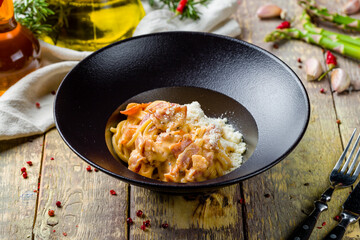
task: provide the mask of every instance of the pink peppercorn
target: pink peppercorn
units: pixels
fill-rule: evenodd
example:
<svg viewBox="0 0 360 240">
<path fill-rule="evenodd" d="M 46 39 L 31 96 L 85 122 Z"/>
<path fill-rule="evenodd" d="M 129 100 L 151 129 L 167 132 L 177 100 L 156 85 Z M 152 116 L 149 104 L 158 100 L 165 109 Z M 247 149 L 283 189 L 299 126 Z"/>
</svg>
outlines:
<svg viewBox="0 0 360 240">
<path fill-rule="evenodd" d="M 133 222 L 132 218 L 128 217 L 130 218 L 127 218 L 127 222 L 129 225 L 133 224 Z"/>
<path fill-rule="evenodd" d="M 49 210 L 48 213 L 49 216 L 53 217 L 55 214 L 54 210 Z"/>
<path fill-rule="evenodd" d="M 142 217 L 143 215 L 143 214 L 142 210 L 138 210 L 136 213 L 136 214 L 138 217 Z"/>
<path fill-rule="evenodd" d="M 275 28 L 280 29 L 284 29 L 292 27 L 291 26 L 290 22 L 286 21 L 285 21 L 281 23 Z"/>
</svg>

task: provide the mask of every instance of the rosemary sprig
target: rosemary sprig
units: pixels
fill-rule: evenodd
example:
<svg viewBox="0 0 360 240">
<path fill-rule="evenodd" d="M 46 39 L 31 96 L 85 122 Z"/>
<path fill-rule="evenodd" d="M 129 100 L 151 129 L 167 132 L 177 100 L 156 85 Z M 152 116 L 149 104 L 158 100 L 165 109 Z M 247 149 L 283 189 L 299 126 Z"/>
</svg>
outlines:
<svg viewBox="0 0 360 240">
<path fill-rule="evenodd" d="M 201 19 L 200 18 L 201 13 L 198 10 L 196 6 L 197 5 L 205 5 L 210 1 L 208 0 L 188 0 L 183 12 L 180 16 L 180 19 L 189 18 L 195 20 Z M 157 4 L 162 8 L 166 6 L 172 11 L 175 12 L 180 0 L 149 0 L 149 2 L 150 6 L 154 7 L 156 3 Z"/>
<path fill-rule="evenodd" d="M 46 23 L 47 17 L 55 13 L 48 7 L 48 3 L 44 0 L 23 0 L 21 1 L 14 1 L 14 11 L 16 20 L 22 25 L 26 27 L 33 32 L 35 36 L 39 36 L 45 34 L 47 34 L 52 31 L 52 26 Z"/>
</svg>

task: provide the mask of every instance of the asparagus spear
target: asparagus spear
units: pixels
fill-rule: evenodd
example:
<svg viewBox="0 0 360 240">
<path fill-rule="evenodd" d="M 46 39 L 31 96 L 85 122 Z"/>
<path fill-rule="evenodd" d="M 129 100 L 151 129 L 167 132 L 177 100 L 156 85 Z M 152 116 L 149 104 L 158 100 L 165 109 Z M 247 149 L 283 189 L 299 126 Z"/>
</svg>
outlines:
<svg viewBox="0 0 360 240">
<path fill-rule="evenodd" d="M 315 0 L 298 0 L 298 4 L 304 8 L 311 16 L 315 16 L 322 20 L 331 22 L 336 24 L 339 28 L 352 30 L 359 31 L 360 31 L 360 21 L 359 19 L 355 19 L 348 16 L 329 12 L 327 8 L 317 6 Z"/>
<path fill-rule="evenodd" d="M 265 41 L 268 42 L 276 41 L 284 39 L 293 39 L 302 40 L 309 43 L 322 47 L 331 51 L 334 51 L 347 56 L 360 60 L 360 47 L 351 43 L 340 40 L 334 41 L 330 38 L 318 33 L 311 32 L 306 30 L 302 31 L 296 28 L 289 28 L 285 29 L 277 29 L 265 36 Z"/>
<path fill-rule="evenodd" d="M 335 41 L 339 41 L 338 40 L 350 43 L 355 45 L 360 46 L 360 38 L 358 37 L 351 36 L 333 32 L 318 27 L 311 22 L 310 16 L 306 13 L 305 9 L 300 19 L 302 23 L 303 28 L 308 31 L 314 33 L 320 34 L 331 39 Z"/>
</svg>

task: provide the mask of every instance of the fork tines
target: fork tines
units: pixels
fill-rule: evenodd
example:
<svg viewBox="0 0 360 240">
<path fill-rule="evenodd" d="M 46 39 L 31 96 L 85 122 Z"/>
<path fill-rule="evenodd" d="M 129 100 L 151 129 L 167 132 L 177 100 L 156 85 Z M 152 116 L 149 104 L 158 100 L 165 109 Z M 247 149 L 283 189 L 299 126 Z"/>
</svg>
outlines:
<svg viewBox="0 0 360 240">
<path fill-rule="evenodd" d="M 338 171 L 343 162 L 346 157 L 346 154 L 350 146 L 355 134 L 356 130 L 356 128 L 355 128 L 349 141 L 343 152 L 340 157 L 333 170 L 334 171 Z M 359 142 L 360 138 L 360 134 L 359 134 L 353 147 L 347 159 L 340 172 L 340 173 L 344 173 L 347 169 L 353 155 Z M 359 148 L 353 160 L 351 165 L 346 174 L 350 175 L 354 169 L 360 153 L 360 148 Z M 355 172 L 353 173 L 353 177 L 357 177 L 359 175 L 360 171 L 360 163 L 359 163 L 356 168 Z"/>
</svg>

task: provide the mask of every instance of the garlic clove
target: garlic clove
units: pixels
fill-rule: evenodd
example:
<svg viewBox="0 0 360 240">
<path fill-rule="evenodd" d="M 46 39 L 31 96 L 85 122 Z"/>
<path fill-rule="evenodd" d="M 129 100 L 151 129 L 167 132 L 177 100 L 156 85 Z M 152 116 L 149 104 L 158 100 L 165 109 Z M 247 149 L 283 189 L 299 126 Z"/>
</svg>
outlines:
<svg viewBox="0 0 360 240">
<path fill-rule="evenodd" d="M 323 73 L 323 69 L 321 64 L 319 60 L 313 57 L 308 59 L 307 59 L 305 63 L 305 68 L 307 76 L 307 79 L 308 81 L 312 81 L 318 79 L 321 75 Z"/>
<path fill-rule="evenodd" d="M 332 89 L 338 93 L 340 93 L 348 89 L 350 85 L 350 78 L 348 74 L 342 69 L 341 68 L 337 68 L 331 71 L 331 85 Z"/>
<path fill-rule="evenodd" d="M 353 86 L 353 90 L 360 90 L 360 79 L 351 79 L 351 85 Z"/>
<path fill-rule="evenodd" d="M 345 5 L 343 9 L 344 13 L 345 13 L 349 15 L 356 13 L 360 10 L 360 1 L 358 0 L 349 0 Z"/>
<path fill-rule="evenodd" d="M 257 16 L 262 19 L 271 18 L 280 17 L 280 16 L 285 14 L 281 8 L 276 5 L 272 4 L 268 4 L 261 6 L 257 11 Z"/>
</svg>

